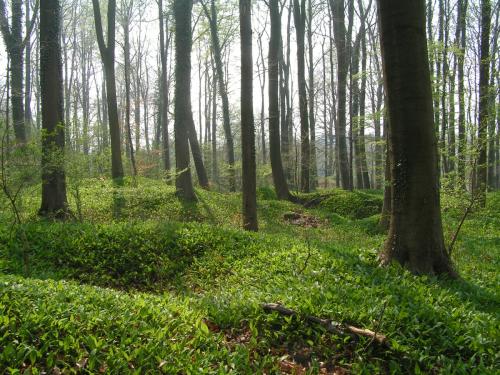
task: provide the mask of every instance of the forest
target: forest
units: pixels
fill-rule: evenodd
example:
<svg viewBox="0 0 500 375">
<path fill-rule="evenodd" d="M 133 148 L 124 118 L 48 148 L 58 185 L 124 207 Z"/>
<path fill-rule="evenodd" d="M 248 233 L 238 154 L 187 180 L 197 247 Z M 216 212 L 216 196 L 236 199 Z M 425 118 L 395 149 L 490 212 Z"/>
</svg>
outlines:
<svg viewBox="0 0 500 375">
<path fill-rule="evenodd" d="M 0 374 L 499 374 L 500 359 L 500 2 L 485 0 L 0 0 L 0 183 Z"/>
</svg>

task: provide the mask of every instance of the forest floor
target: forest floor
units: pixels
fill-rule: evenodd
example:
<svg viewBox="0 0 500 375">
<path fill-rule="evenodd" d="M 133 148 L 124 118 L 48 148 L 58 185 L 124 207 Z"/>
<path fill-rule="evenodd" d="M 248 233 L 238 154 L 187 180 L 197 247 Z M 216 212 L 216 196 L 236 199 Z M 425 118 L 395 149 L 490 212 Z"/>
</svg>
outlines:
<svg viewBox="0 0 500 375">
<path fill-rule="evenodd" d="M 1 200 L 0 221 L 0 374 L 142 373 L 194 374 L 211 373 L 266 374 L 433 373 L 494 374 L 500 369 L 500 192 L 488 194 L 488 207 L 468 215 L 453 251 L 453 260 L 461 278 L 456 280 L 413 276 L 398 266 L 378 267 L 377 252 L 386 237 L 377 225 L 382 198 L 381 192 L 347 192 L 332 190 L 306 196 L 318 203 L 310 208 L 276 200 L 271 189 L 259 189 L 259 233 L 247 233 L 239 229 L 241 195 L 198 191 L 199 203 L 183 204 L 175 197 L 173 188 L 157 181 L 143 179 L 116 189 L 108 180 L 85 180 L 71 190 L 71 206 L 77 220 L 66 224 L 44 222 L 35 217 L 40 187 L 25 191 L 19 204 L 24 224 L 13 227 L 7 204 Z M 387 346 L 362 336 L 328 332 L 322 325 L 310 321 L 308 315 L 383 333 L 388 339 Z M 444 234 L 449 242 L 468 203 L 460 196 L 443 195 Z M 263 303 L 276 303 L 295 310 L 298 315 L 288 316 L 264 311 Z"/>
</svg>

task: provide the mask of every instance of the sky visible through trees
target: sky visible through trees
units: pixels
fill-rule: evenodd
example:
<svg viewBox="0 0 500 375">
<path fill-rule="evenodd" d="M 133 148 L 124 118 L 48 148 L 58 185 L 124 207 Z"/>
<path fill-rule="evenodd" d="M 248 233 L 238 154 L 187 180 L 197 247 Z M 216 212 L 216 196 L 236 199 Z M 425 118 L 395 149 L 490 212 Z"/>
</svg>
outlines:
<svg viewBox="0 0 500 375">
<path fill-rule="evenodd" d="M 141 1 L 117 2 L 116 30 L 117 36 L 116 56 L 117 90 L 120 109 L 125 105 L 124 58 L 123 29 L 120 25 L 125 17 L 126 7 L 130 7 L 130 52 L 134 73 L 132 83 L 141 93 L 133 104 L 138 106 L 139 129 L 131 129 L 141 148 L 155 141 L 155 124 L 158 120 L 157 102 L 160 71 L 159 56 L 159 28 L 156 2 Z M 70 87 L 65 90 L 70 100 L 70 115 L 92 123 L 89 135 L 90 146 L 93 151 L 99 151 L 98 131 L 94 127 L 102 116 L 97 109 L 102 96 L 103 67 L 100 61 L 94 28 L 91 3 L 62 1 L 63 19 L 62 42 L 65 78 Z M 336 67 L 331 67 L 328 55 L 323 69 L 322 56 L 329 53 L 330 23 L 327 2 L 313 2 L 312 13 L 313 70 L 315 79 L 316 125 L 316 144 L 318 168 L 323 171 L 325 133 L 323 123 L 331 121 L 332 95 L 330 75 L 334 75 L 333 84 L 336 85 Z M 454 106 L 449 105 L 450 80 L 441 79 L 443 68 L 455 81 L 455 94 L 458 88 L 457 74 L 453 72 L 458 47 L 456 43 L 457 1 L 428 2 L 432 13 L 427 15 L 430 56 L 440 73 L 433 72 L 435 92 L 446 90 L 445 107 L 439 116 L 446 116 L 452 107 L 458 117 L 458 101 L 455 95 Z M 209 26 L 199 2 L 193 7 L 192 103 L 193 113 L 199 137 L 205 140 L 207 131 L 204 125 L 208 105 L 207 77 L 212 80 Z M 237 6 L 235 1 L 217 2 L 218 26 L 223 49 L 224 68 L 227 72 L 226 82 L 232 119 L 238 122 L 239 94 L 239 48 Z M 468 1 L 466 20 L 466 44 L 464 65 L 466 94 L 465 107 L 469 137 L 473 138 L 472 129 L 478 118 L 478 107 L 480 15 L 479 1 Z M 365 15 L 364 32 L 368 44 L 366 73 L 359 72 L 355 80 L 365 74 L 367 79 L 365 112 L 368 156 L 373 155 L 375 148 L 373 116 L 377 114 L 377 86 L 380 80 L 380 56 L 375 12 L 377 7 L 373 4 Z M 254 75 L 257 83 L 260 75 L 267 74 L 268 41 L 270 28 L 268 7 L 264 1 L 255 1 L 253 7 L 253 21 Z M 293 137 L 299 138 L 298 92 L 296 56 L 296 40 L 293 17 L 287 22 L 290 4 L 281 1 L 282 31 L 285 53 L 289 39 L 291 61 L 290 79 L 293 104 Z M 37 28 L 31 37 L 32 77 L 28 90 L 30 94 L 29 106 L 35 129 L 40 123 L 39 98 L 36 79 Z M 350 43 L 355 44 L 361 27 L 359 4 L 368 9 L 369 1 L 355 2 Z M 491 46 L 495 47 L 498 36 L 497 15 L 499 10 L 497 5 L 492 8 Z M 71 140 L 78 142 L 82 132 L 75 126 L 69 129 Z M 174 32 L 169 2 L 164 3 L 166 18 L 170 18 L 169 33 Z M 0 76 L 0 85 L 4 88 L 2 104 L 5 108 L 5 93 L 6 77 L 5 73 Z M 173 75 L 173 53 L 167 56 L 171 78 Z M 260 113 L 262 105 L 260 100 L 254 100 L 254 113 Z M 262 97 L 258 83 L 254 84 L 254 98 Z M 267 125 L 268 97 L 264 94 L 265 121 Z M 321 107 L 325 90 L 327 99 L 327 112 Z M 7 54 L 1 53 L 2 66 L 7 66 Z M 262 139 L 261 126 L 257 124 L 258 140 Z M 257 60 L 260 54 L 265 57 L 263 66 Z M 144 126 L 147 121 L 149 129 L 147 142 Z M 447 67 L 440 63 L 445 52 Z M 349 23 L 349 9 L 346 8 L 345 21 Z M 352 100 L 348 90 L 347 111 Z M 325 89 L 319 85 L 325 78 L 327 82 Z M 219 143 L 223 144 L 223 133 L 219 132 Z M 310 66 L 309 56 L 306 52 L 306 65 Z M 257 142 L 258 151 L 262 150 L 262 142 Z M 0 48 L 5 52 L 5 46 L 2 38 Z M 441 17 L 438 3 L 443 3 Z M 258 42 L 258 35 L 262 35 L 263 43 Z M 498 78 L 491 78 L 496 87 Z M 444 103 L 437 99 L 440 109 Z M 312 48 L 306 43 L 306 51 Z M 106 12 L 101 12 L 104 20 Z M 173 84 L 169 87 L 173 94 Z M 265 135 L 268 141 L 268 130 Z"/>
</svg>

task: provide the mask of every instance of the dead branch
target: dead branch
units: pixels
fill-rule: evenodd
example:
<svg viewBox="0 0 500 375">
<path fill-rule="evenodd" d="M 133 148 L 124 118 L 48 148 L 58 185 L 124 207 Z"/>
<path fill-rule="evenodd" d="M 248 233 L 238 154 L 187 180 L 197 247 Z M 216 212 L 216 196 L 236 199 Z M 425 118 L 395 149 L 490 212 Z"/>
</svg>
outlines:
<svg viewBox="0 0 500 375">
<path fill-rule="evenodd" d="M 333 321 L 329 319 L 324 319 L 313 316 L 307 315 L 303 317 L 306 321 L 318 324 L 324 327 L 328 332 L 341 335 L 362 336 L 370 338 L 374 341 L 376 341 L 381 345 L 387 346 L 390 345 L 386 336 L 367 329 L 359 328 L 354 326 Z M 297 311 L 288 308 L 280 304 L 272 303 L 262 304 L 264 311 L 269 312 L 277 312 L 282 315 L 289 316 L 301 316 Z"/>
<path fill-rule="evenodd" d="M 469 205 L 466 209 L 456 230 L 453 236 L 448 249 L 448 256 L 452 257 L 451 256 L 453 249 L 453 247 L 457 239 L 462 226 L 470 212 L 473 210 L 474 206 L 478 199 L 479 195 L 479 193 L 475 193 L 471 198 Z"/>
</svg>

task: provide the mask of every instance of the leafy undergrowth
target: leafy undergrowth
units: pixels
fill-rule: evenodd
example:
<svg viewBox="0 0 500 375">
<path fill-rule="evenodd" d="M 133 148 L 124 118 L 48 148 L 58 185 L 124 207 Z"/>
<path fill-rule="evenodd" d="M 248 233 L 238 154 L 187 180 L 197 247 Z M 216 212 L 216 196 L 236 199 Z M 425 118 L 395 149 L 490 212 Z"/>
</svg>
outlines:
<svg viewBox="0 0 500 375">
<path fill-rule="evenodd" d="M 383 203 L 382 195 L 360 191 L 348 191 L 337 189 L 307 194 L 301 194 L 301 198 L 305 200 L 312 206 L 318 206 L 324 210 L 345 217 L 353 219 L 360 219 L 369 217 L 377 214 L 381 212 Z"/>
<path fill-rule="evenodd" d="M 354 214 L 332 208 L 333 199 L 312 209 L 274 200 L 272 195 L 263 191 L 259 205 L 261 232 L 256 234 L 239 231 L 239 195 L 199 191 L 199 204 L 183 205 L 175 198 L 172 188 L 153 181 L 141 180 L 138 185 L 115 189 L 105 181 L 88 181 L 81 188 L 83 223 L 57 224 L 38 221 L 29 210 L 22 212 L 28 223 L 13 229 L 5 223 L 0 229 L 0 367 L 6 373 L 161 373 L 407 373 L 495 373 L 499 366 L 500 306 L 498 266 L 500 262 L 500 193 L 488 195 L 489 207 L 468 217 L 454 249 L 454 259 L 462 279 L 453 280 L 413 276 L 397 266 L 379 268 L 375 256 L 385 237 L 377 225 L 377 216 L 354 220 Z M 305 320 L 265 313 L 260 304 L 268 302 L 282 303 L 302 314 L 327 318 L 384 333 L 391 340 L 389 349 L 365 339 L 333 334 Z M 330 197 L 346 196 L 342 208 L 362 198 L 381 201 L 381 194 L 322 192 Z M 445 214 L 445 232 L 449 235 L 456 226 L 457 216 Z M 25 196 L 24 207 L 37 204 L 35 198 Z M 289 212 L 307 220 L 285 220 Z"/>
</svg>

